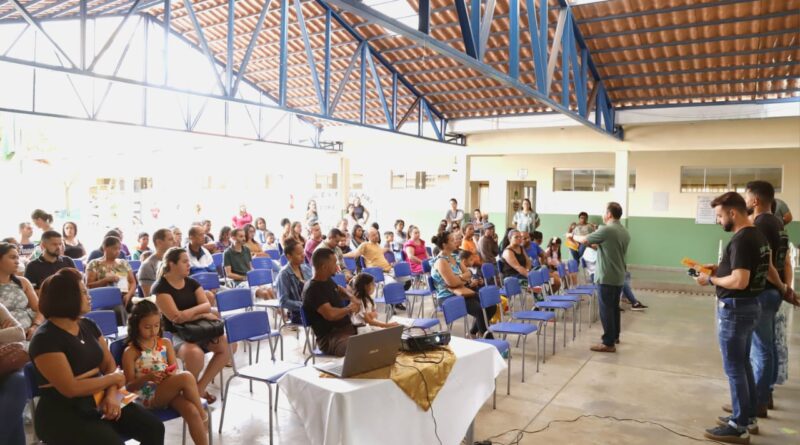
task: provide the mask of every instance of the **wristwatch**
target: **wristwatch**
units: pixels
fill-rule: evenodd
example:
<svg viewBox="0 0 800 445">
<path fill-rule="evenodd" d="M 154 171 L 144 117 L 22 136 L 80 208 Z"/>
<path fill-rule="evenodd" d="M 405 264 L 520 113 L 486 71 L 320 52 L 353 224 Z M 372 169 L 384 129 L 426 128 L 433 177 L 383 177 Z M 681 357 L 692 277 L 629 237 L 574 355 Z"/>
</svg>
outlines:
<svg viewBox="0 0 800 445">
<path fill-rule="evenodd" d="M 714 284 L 712 280 L 712 276 L 709 276 L 708 279 L 708 284 L 714 286 Z"/>
</svg>

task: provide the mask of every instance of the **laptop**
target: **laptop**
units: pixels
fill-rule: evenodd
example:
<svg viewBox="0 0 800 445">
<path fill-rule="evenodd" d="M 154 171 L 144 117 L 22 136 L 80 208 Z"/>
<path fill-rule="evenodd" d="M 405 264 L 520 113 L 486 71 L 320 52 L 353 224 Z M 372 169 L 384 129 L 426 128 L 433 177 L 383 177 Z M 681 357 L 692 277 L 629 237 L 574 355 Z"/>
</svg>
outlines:
<svg viewBox="0 0 800 445">
<path fill-rule="evenodd" d="M 402 325 L 349 337 L 345 356 L 342 360 L 313 366 L 318 370 L 341 378 L 345 378 L 392 365 L 395 361 L 401 345 L 401 336 L 404 328 Z"/>
</svg>

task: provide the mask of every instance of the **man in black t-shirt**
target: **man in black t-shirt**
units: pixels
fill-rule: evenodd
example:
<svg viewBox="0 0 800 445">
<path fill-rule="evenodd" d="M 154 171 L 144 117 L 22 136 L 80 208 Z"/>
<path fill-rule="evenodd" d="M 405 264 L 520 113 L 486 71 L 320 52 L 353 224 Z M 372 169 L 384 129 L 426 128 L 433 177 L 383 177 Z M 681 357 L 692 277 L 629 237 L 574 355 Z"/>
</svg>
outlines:
<svg viewBox="0 0 800 445">
<path fill-rule="evenodd" d="M 772 388 L 777 377 L 777 347 L 775 336 L 775 318 L 785 294 L 791 303 L 793 293 L 785 283 L 785 278 L 791 274 L 791 266 L 787 258 L 789 242 L 782 220 L 770 213 L 774 198 L 774 187 L 766 181 L 753 181 L 747 184 L 745 195 L 748 209 L 755 226 L 768 241 L 771 253 L 771 261 L 765 290 L 758 295 L 761 312 L 752 340 L 752 360 L 757 391 L 757 417 L 766 417 L 772 394 Z"/>
<path fill-rule="evenodd" d="M 729 381 L 732 403 L 732 416 L 718 418 L 718 427 L 706 430 L 705 437 L 716 441 L 730 443 L 749 443 L 749 431 L 756 426 L 756 385 L 750 361 L 750 345 L 760 312 L 758 296 L 765 288 L 770 261 L 768 243 L 762 234 L 752 224 L 748 218 L 745 200 L 737 192 L 728 192 L 714 199 L 711 204 L 715 211 L 718 224 L 722 225 L 725 231 L 735 233 L 724 250 L 722 258 L 718 266 L 711 265 L 713 275 L 700 274 L 695 280 L 701 285 L 715 285 L 718 301 L 719 339 L 724 369 Z"/>
<path fill-rule="evenodd" d="M 40 245 L 43 253 L 36 259 L 28 263 L 25 269 L 25 276 L 31 283 L 38 294 L 40 291 L 40 287 L 44 280 L 64 268 L 75 268 L 74 261 L 70 258 L 63 255 L 63 243 L 61 233 L 51 230 L 43 233 Z"/>
<path fill-rule="evenodd" d="M 345 308 L 342 297 L 348 298 L 331 278 L 337 271 L 337 262 L 335 253 L 329 248 L 321 248 L 314 251 L 312 258 L 314 273 L 312 279 L 306 282 L 302 292 L 303 304 L 303 309 L 316 337 L 318 346 L 324 353 L 341 357 L 345 355 L 347 344 L 349 337 L 356 334 L 356 330 L 351 321 L 350 316 L 359 311 L 359 304 L 352 300 Z"/>
</svg>

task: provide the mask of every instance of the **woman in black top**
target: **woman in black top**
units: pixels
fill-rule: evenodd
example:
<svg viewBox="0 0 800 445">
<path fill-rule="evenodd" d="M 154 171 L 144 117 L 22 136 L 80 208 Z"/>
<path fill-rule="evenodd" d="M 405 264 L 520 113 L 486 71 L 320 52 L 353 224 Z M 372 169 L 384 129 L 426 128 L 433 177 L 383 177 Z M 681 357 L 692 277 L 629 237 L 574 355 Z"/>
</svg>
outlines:
<svg viewBox="0 0 800 445">
<path fill-rule="evenodd" d="M 522 247 L 523 238 L 521 232 L 514 230 L 510 230 L 507 235 L 508 245 L 503 251 L 502 255 L 501 272 L 504 277 L 515 277 L 521 280 L 521 284 L 527 286 L 527 275 L 531 268 L 531 261 Z"/>
<path fill-rule="evenodd" d="M 164 444 L 164 425 L 158 418 L 137 404 L 131 403 L 121 409 L 117 390 L 125 384 L 124 375 L 116 370 L 116 364 L 99 329 L 92 321 L 80 316 L 90 310 L 88 292 L 77 269 L 65 268 L 45 280 L 41 288 L 40 309 L 47 319 L 34 335 L 28 348 L 34 363 L 41 396 L 34 415 L 36 433 L 42 440 L 51 445 L 92 444 L 122 444 L 121 435 L 138 441 L 144 445 Z"/>
<path fill-rule="evenodd" d="M 68 221 L 62 227 L 62 234 L 64 242 L 64 255 L 74 259 L 80 259 L 86 256 L 86 251 L 83 245 L 77 238 L 77 226 L 74 222 Z"/>
<path fill-rule="evenodd" d="M 204 290 L 198 282 L 189 277 L 190 265 L 188 254 L 184 248 L 172 247 L 165 253 L 158 279 L 152 289 L 157 298 L 157 305 L 165 317 L 164 327 L 167 331 L 175 333 L 174 324 L 203 319 L 215 320 L 219 318 L 212 310 Z M 173 339 L 178 358 L 182 359 L 186 370 L 192 373 L 198 381 L 198 391 L 212 404 L 217 398 L 207 393 L 207 387 L 215 375 L 219 373 L 230 359 L 225 335 L 204 344 L 190 343 L 175 334 Z M 213 356 L 202 375 L 205 352 L 212 352 Z"/>
</svg>

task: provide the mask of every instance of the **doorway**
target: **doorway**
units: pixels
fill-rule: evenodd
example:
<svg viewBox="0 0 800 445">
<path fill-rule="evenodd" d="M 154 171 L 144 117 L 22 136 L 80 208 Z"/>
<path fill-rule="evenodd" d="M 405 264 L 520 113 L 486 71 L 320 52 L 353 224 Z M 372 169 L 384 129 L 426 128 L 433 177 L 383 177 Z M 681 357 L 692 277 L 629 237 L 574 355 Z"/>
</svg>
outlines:
<svg viewBox="0 0 800 445">
<path fill-rule="evenodd" d="M 512 226 L 513 217 L 516 212 L 522 208 L 522 201 L 527 198 L 531 201 L 532 209 L 536 213 L 536 181 L 507 181 L 507 210 L 506 219 L 508 227 Z"/>
<path fill-rule="evenodd" d="M 472 181 L 470 184 L 470 195 L 469 208 L 465 208 L 465 212 L 468 212 L 467 219 L 472 219 L 472 212 L 476 209 L 480 209 L 483 214 L 488 213 L 489 197 L 489 182 L 481 181 Z"/>
</svg>

